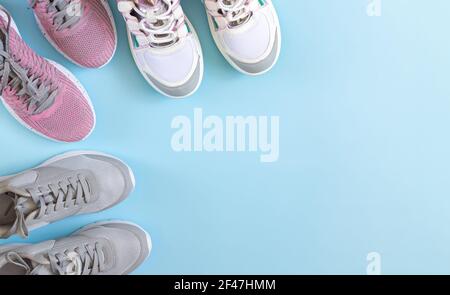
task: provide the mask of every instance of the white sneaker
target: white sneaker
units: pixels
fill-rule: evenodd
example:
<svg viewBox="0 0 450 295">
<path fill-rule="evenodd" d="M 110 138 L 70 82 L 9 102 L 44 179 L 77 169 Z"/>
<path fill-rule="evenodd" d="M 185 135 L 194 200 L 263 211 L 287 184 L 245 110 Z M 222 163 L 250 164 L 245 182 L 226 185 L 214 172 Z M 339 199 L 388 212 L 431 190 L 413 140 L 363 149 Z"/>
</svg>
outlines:
<svg viewBox="0 0 450 295">
<path fill-rule="evenodd" d="M 281 37 L 279 21 L 276 11 L 271 0 L 203 0 L 208 14 L 208 21 L 212 35 L 220 51 L 231 65 L 241 72 L 251 75 L 257 75 L 262 74 L 268 71 L 274 66 L 278 59 L 281 47 Z"/>
<path fill-rule="evenodd" d="M 150 85 L 166 96 L 178 98 L 189 96 L 197 90 L 202 80 L 204 67 L 201 46 L 194 28 L 185 15 L 178 0 L 118 0 L 118 7 L 126 22 L 131 52 L 139 69 Z"/>
</svg>

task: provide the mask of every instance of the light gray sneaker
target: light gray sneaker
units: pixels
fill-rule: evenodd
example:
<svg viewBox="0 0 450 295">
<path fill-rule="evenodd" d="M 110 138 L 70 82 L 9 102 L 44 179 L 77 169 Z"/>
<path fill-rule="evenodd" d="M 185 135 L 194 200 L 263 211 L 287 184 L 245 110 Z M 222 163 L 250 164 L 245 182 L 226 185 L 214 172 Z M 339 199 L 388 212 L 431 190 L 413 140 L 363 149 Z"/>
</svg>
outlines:
<svg viewBox="0 0 450 295">
<path fill-rule="evenodd" d="M 95 152 L 83 152 L 77 151 L 54 157 L 37 167 L 12 176 L 0 177 L 0 238 L 6 238 L 14 234 L 27 237 L 29 231 L 70 216 L 89 213 L 98 212 L 110 208 L 125 199 L 134 188 L 135 182 L 131 169 L 121 161 L 113 157 Z"/>
<path fill-rule="evenodd" d="M 117 221 L 110 221 L 91 224 L 85 227 L 68 237 L 57 240 L 51 240 L 36 244 L 19 244 L 0 247 L 0 275 L 123 275 L 131 273 L 148 258 L 152 246 L 150 236 L 139 226 L 127 222 Z"/>
</svg>

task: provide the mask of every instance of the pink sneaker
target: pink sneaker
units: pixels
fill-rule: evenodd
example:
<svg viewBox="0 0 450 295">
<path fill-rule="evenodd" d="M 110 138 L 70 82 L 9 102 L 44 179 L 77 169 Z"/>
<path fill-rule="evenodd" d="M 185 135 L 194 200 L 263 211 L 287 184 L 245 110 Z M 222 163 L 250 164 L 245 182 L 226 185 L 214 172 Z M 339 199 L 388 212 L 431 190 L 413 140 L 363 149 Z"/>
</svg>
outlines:
<svg viewBox="0 0 450 295">
<path fill-rule="evenodd" d="M 30 0 L 30 4 L 34 11 L 37 22 L 42 32 L 47 39 L 56 49 L 68 59 L 77 65 L 88 68 L 99 68 L 107 64 L 112 58 L 115 52 L 117 45 L 117 35 L 114 21 L 111 10 L 106 0 Z"/>
<path fill-rule="evenodd" d="M 86 138 L 91 132 L 95 125 L 95 116 L 93 108 L 87 93 L 76 79 L 68 70 L 52 61 L 40 57 L 26 45 L 9 13 L 0 5 L 0 84 L 1 100 L 11 114 L 20 122 L 29 129 L 47 138 L 64 142 L 74 142 Z"/>
</svg>

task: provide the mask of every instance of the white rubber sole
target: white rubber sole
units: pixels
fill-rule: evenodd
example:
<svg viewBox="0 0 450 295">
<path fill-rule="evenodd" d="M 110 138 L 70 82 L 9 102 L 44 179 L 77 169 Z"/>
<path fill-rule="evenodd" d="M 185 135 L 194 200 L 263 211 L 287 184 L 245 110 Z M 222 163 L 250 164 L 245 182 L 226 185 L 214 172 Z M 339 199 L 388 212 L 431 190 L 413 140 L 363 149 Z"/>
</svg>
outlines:
<svg viewBox="0 0 450 295">
<path fill-rule="evenodd" d="M 203 52 L 199 38 L 197 33 L 195 29 L 187 17 L 185 19 L 190 27 L 195 38 L 196 45 L 200 48 L 200 62 L 201 72 L 199 82 L 193 91 L 186 95 L 182 96 L 173 96 L 169 95 L 161 90 L 149 79 L 148 79 L 147 75 L 142 68 L 138 64 L 136 56 L 134 52 L 134 47 L 131 33 L 127 25 L 127 32 L 129 45 L 134 61 L 140 72 L 147 82 L 149 84 L 158 92 L 164 96 L 176 99 L 180 99 L 185 98 L 194 94 L 198 90 L 201 85 L 203 79 L 204 71 L 204 67 Z M 124 18 L 125 22 L 126 24 L 126 20 Z"/>
<path fill-rule="evenodd" d="M 236 64 L 229 56 L 219 39 L 217 35 L 215 27 L 212 19 L 208 12 L 206 11 L 209 26 L 211 34 L 214 40 L 217 47 L 221 53 L 230 65 L 238 71 L 246 75 L 253 76 L 259 76 L 264 74 L 268 72 L 277 64 L 279 57 L 281 53 L 282 41 L 282 35 L 280 30 L 280 24 L 277 12 L 275 10 L 275 19 L 277 28 L 278 42 L 278 50 L 276 58 L 273 64 L 267 69 L 261 72 L 257 73 L 250 73 L 245 71 Z"/>
<path fill-rule="evenodd" d="M 115 37 L 115 47 L 112 55 L 110 59 L 104 64 L 96 69 L 99 69 L 104 67 L 110 63 L 114 56 L 118 46 L 118 38 L 117 29 L 115 23 L 115 22 L 112 11 L 107 1 L 108 0 L 100 0 L 102 4 L 107 12 L 110 20 L 113 26 L 114 33 Z M 49 43 L 62 55 L 71 62 L 80 67 L 89 69 L 89 67 L 84 66 L 78 63 L 71 58 L 57 46 L 57 45 L 49 36 L 45 31 L 39 19 L 35 13 L 33 12 L 34 15 L 39 28 L 42 33 Z"/>
<path fill-rule="evenodd" d="M 150 255 L 152 251 L 153 246 L 151 237 L 149 233 L 144 229 L 140 226 L 134 223 L 120 220 L 108 220 L 104 221 L 100 221 L 92 223 L 81 228 L 74 232 L 73 234 L 76 234 L 80 232 L 94 227 L 112 223 L 124 224 L 134 226 L 141 230 L 141 231 L 145 233 L 146 237 L 147 247 L 148 245 L 149 252 L 146 258 L 147 259 Z"/>
<path fill-rule="evenodd" d="M 27 169 L 28 170 L 36 169 L 45 166 L 70 157 L 82 155 L 98 155 L 108 157 L 116 160 L 120 162 L 127 167 L 130 178 L 132 180 L 132 184 L 133 188 L 135 187 L 136 183 L 135 177 L 133 172 L 131 168 L 125 163 L 121 160 L 115 157 L 108 154 L 94 151 L 72 151 L 70 152 L 64 153 L 53 157 L 47 160 L 41 164 L 33 168 Z M 0 182 L 4 181 L 17 175 L 23 173 L 23 171 L 20 172 L 15 174 L 0 177 Z"/>
<path fill-rule="evenodd" d="M 45 59 L 54 66 L 67 77 L 70 81 L 74 83 L 83 95 L 86 98 L 91 109 L 94 117 L 94 123 L 92 128 L 90 132 L 84 137 L 79 141 L 82 141 L 89 137 L 94 130 L 96 125 L 96 116 L 94 107 L 90 98 L 86 90 L 82 85 L 80 81 L 67 69 L 63 66 L 51 60 Z M 2 96 L 0 96 L 1 101 L 10 114 L 20 123 L 29 130 L 33 132 L 38 135 L 50 140 L 61 143 L 68 143 L 65 141 L 61 141 L 47 136 L 36 130 L 23 121 L 15 112 L 4 100 Z M 11 18 L 11 24 L 12 28 L 16 31 L 20 38 L 21 36 L 20 32 L 17 26 L 12 17 Z"/>
</svg>

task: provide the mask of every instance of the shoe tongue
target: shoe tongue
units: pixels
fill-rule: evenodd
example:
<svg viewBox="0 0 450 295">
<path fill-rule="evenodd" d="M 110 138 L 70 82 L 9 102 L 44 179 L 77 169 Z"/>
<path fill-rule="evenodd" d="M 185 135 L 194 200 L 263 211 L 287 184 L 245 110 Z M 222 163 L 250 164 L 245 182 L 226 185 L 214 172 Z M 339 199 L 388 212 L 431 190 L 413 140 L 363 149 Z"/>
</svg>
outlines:
<svg viewBox="0 0 450 295">
<path fill-rule="evenodd" d="M 28 171 L 26 172 L 18 175 L 11 178 L 6 181 L 5 189 L 3 190 L 7 191 L 23 196 L 31 196 L 25 188 L 30 185 L 34 184 L 38 177 L 38 173 L 35 171 Z"/>
<path fill-rule="evenodd" d="M 5 186 L 8 190 L 6 191 L 11 191 L 21 195 L 29 196 L 27 189 L 33 188 L 39 185 L 47 186 L 47 184 L 57 182 L 63 176 L 70 172 L 68 170 L 57 167 L 45 167 L 34 170 L 31 170 L 8 179 L 2 184 L 0 181 L 0 193 L 5 190 L 1 188 Z"/>
<path fill-rule="evenodd" d="M 47 167 L 43 170 L 39 170 L 39 174 L 36 170 L 31 170 L 24 173 L 18 175 L 9 179 L 4 183 L 0 183 L 0 195 L 3 193 L 10 197 L 14 199 L 17 197 L 19 198 L 17 203 L 22 205 L 21 206 L 26 217 L 33 217 L 35 216 L 26 216 L 29 214 L 37 209 L 37 205 L 34 201 L 29 191 L 30 188 L 34 188 L 39 182 L 45 184 L 54 181 L 57 177 L 66 173 L 66 170 L 60 168 L 54 167 Z"/>
<path fill-rule="evenodd" d="M 47 254 L 54 246 L 56 241 L 54 240 L 50 240 L 39 243 L 26 245 L 21 247 L 17 252 L 22 253 L 26 253 L 24 257 L 38 257 L 38 258 L 45 254 Z M 39 262 L 44 262 L 40 259 L 35 259 Z"/>
<path fill-rule="evenodd" d="M 18 175 L 12 178 L 7 181 L 3 188 L 0 188 L 0 194 L 5 193 L 3 194 L 10 198 L 14 201 L 16 205 L 20 204 L 21 211 L 27 219 L 28 215 L 37 209 L 37 204 L 33 200 L 31 195 L 26 188 L 28 186 L 34 184 L 38 176 L 37 172 L 33 171 L 28 171 L 28 172 Z"/>
<path fill-rule="evenodd" d="M 18 196 L 19 196 L 17 201 L 18 205 L 19 203 L 26 220 L 33 217 L 37 214 L 33 214 L 33 216 L 29 216 L 32 212 L 36 211 L 38 208 L 36 204 L 30 196 L 22 196 L 11 193 L 12 194 L 7 194 L 13 199 L 14 199 Z"/>
<path fill-rule="evenodd" d="M 34 183 L 37 178 L 38 174 L 34 171 L 30 171 L 23 174 L 21 174 L 8 180 L 4 190 L 6 193 L 6 195 L 14 199 L 18 196 L 18 203 L 20 203 L 23 208 L 25 215 L 33 211 L 37 208 L 35 203 L 34 203 L 30 194 L 26 188 L 29 185 Z"/>
<path fill-rule="evenodd" d="M 136 8 L 134 9 L 136 9 L 144 15 L 148 13 L 153 13 L 151 14 L 158 15 L 164 13 L 166 10 L 166 5 L 160 0 L 135 0 Z"/>
<path fill-rule="evenodd" d="M 53 247 L 55 243 L 55 240 L 51 240 L 40 243 L 31 245 L 22 246 L 18 249 L 14 250 L 15 254 L 20 256 L 20 261 L 13 261 L 18 265 L 23 265 L 24 268 L 27 268 L 31 266 L 32 274 L 37 275 L 51 275 L 55 273 L 51 269 L 50 261 L 46 256 Z M 0 267 L 8 263 L 7 258 L 8 253 L 4 253 L 3 255 L 0 255 Z"/>
<path fill-rule="evenodd" d="M 15 233 L 24 237 L 28 237 L 28 229 L 27 225 L 30 220 L 34 219 L 38 212 L 38 206 L 34 201 L 31 196 L 25 196 L 10 192 L 8 192 L 1 197 L 11 198 L 11 202 L 8 207 L 6 215 L 9 216 L 13 210 L 12 217 L 15 219 L 10 220 L 8 224 L 4 224 L 4 226 L 7 226 L 6 233 L 4 229 L 0 234 L 0 239 L 4 235 L 8 236 Z"/>
<path fill-rule="evenodd" d="M 135 4 L 136 3 L 138 7 L 145 9 L 154 9 L 161 5 L 161 0 L 135 0 Z"/>
</svg>

